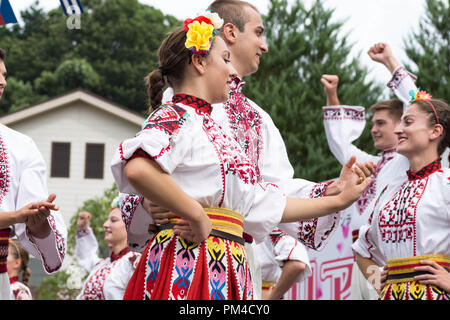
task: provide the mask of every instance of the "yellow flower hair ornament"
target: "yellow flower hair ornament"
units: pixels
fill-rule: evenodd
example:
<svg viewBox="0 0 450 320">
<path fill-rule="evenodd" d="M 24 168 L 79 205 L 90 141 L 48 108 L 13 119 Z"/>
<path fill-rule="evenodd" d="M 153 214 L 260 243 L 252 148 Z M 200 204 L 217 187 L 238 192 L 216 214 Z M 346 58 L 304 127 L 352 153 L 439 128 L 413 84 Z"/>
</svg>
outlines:
<svg viewBox="0 0 450 320">
<path fill-rule="evenodd" d="M 203 55 L 207 55 L 212 47 L 214 43 L 214 37 L 223 24 L 223 20 L 219 17 L 217 13 L 212 13 L 208 9 L 205 13 L 193 19 L 186 19 L 184 22 L 184 28 L 187 32 L 185 46 L 195 54 Z"/>
</svg>

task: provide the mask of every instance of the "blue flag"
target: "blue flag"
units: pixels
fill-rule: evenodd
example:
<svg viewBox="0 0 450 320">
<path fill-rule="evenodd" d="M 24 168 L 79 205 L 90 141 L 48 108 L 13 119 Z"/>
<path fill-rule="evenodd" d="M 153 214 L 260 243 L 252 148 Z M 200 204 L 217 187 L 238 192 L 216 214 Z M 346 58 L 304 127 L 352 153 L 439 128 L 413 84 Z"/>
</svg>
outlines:
<svg viewBox="0 0 450 320">
<path fill-rule="evenodd" d="M 84 13 L 83 8 L 79 0 L 60 0 L 61 5 L 64 13 L 66 16 Z"/>
<path fill-rule="evenodd" d="M 11 6 L 9 2 L 9 0 L 0 0 L 0 25 L 4 25 L 10 23 L 17 23 L 17 20 Z"/>
</svg>

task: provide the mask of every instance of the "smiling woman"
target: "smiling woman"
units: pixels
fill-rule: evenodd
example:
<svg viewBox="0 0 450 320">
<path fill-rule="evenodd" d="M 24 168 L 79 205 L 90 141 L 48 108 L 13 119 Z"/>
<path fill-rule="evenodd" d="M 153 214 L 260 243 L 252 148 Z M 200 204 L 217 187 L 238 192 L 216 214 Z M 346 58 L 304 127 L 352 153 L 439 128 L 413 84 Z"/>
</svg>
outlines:
<svg viewBox="0 0 450 320">
<path fill-rule="evenodd" d="M 399 139 L 397 152 L 407 158 L 410 166 L 407 172 L 407 180 L 393 178 L 380 194 L 368 223 L 360 228 L 360 236 L 353 246 L 358 264 L 363 274 L 372 265 L 385 266 L 381 279 L 380 299 L 390 300 L 394 299 L 398 300 L 419 299 L 429 300 L 450 299 L 450 292 L 442 288 L 450 288 L 448 269 L 450 265 L 450 169 L 442 167 L 440 157 L 450 142 L 450 106 L 442 100 L 434 99 L 424 92 L 416 91 L 412 100 L 395 131 Z M 437 266 L 428 269 L 421 266 L 426 259 Z M 447 275 L 441 277 L 435 273 Z"/>
</svg>

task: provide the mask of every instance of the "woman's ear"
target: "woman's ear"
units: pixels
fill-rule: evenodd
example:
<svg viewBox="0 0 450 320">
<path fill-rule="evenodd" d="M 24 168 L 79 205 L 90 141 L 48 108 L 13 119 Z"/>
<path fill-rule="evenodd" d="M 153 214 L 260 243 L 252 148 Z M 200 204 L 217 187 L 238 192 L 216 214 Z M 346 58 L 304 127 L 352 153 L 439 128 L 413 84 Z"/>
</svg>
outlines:
<svg viewBox="0 0 450 320">
<path fill-rule="evenodd" d="M 441 135 L 442 136 L 444 132 L 443 126 L 441 124 L 437 124 L 433 126 L 432 131 L 430 137 L 431 141 L 432 140 L 438 139 Z"/>
<path fill-rule="evenodd" d="M 200 55 L 196 54 L 193 54 L 191 60 L 192 58 L 192 63 L 191 63 L 193 67 L 199 74 L 203 74 L 206 70 L 206 62 L 204 57 Z"/>
<path fill-rule="evenodd" d="M 225 41 L 226 44 L 229 45 L 233 44 L 236 42 L 237 38 L 237 28 L 232 23 L 228 23 L 223 26 L 222 36 Z"/>
</svg>

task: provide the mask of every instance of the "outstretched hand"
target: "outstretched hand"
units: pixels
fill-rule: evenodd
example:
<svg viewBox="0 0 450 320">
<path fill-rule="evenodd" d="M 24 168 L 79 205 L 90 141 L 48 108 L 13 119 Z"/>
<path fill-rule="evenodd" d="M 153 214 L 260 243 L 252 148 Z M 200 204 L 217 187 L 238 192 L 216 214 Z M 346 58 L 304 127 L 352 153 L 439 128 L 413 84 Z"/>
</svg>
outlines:
<svg viewBox="0 0 450 320">
<path fill-rule="evenodd" d="M 33 235 L 39 238 L 45 238 L 50 231 L 50 227 L 47 220 L 51 212 L 59 210 L 59 207 L 52 202 L 56 199 L 56 194 L 50 194 L 47 200 L 28 204 L 28 205 L 18 211 L 17 210 L 18 218 L 24 222 L 30 231 L 32 235 Z"/>
<path fill-rule="evenodd" d="M 372 162 L 366 162 L 361 164 L 356 162 L 356 157 L 352 156 L 344 165 L 341 171 L 341 174 L 339 179 L 343 189 L 339 196 L 344 203 L 349 206 L 360 197 L 364 190 L 368 187 L 371 182 L 371 176 L 375 170 L 376 165 Z"/>
</svg>

